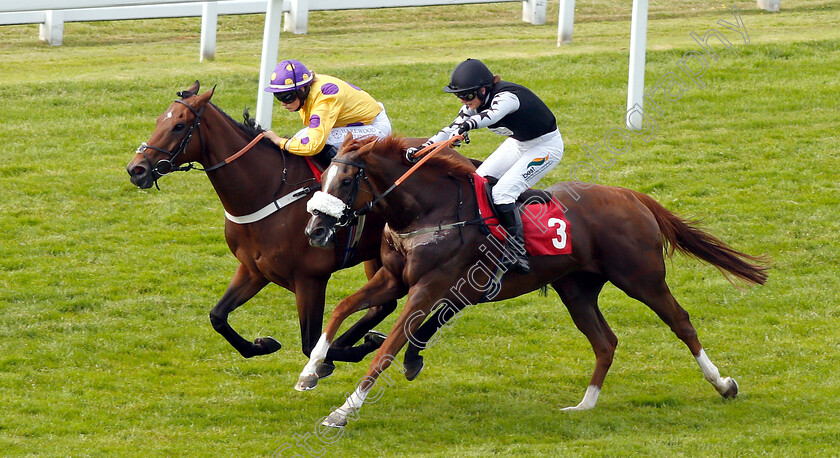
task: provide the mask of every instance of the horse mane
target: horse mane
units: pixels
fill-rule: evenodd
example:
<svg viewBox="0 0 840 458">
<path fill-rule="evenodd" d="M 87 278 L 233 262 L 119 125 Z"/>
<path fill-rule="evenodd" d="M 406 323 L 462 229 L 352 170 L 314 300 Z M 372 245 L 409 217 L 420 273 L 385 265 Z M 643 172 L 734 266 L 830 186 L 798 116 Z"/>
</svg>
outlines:
<svg viewBox="0 0 840 458">
<path fill-rule="evenodd" d="M 255 137 L 266 130 L 257 124 L 256 119 L 251 117 L 249 112 L 249 108 L 247 106 L 243 111 L 244 124 L 235 120 L 223 110 L 219 107 L 211 102 L 207 103 L 223 115 L 224 119 L 225 118 L 244 132 L 253 137 Z M 188 89 L 175 93 L 182 101 L 198 96 L 199 94 Z M 198 80 L 193 87 L 198 87 Z"/>
<path fill-rule="evenodd" d="M 340 149 L 340 154 L 347 151 L 358 151 L 358 158 L 363 159 L 371 154 L 395 159 L 408 166 L 415 165 L 405 158 L 405 152 L 408 146 L 406 138 L 390 135 L 382 139 L 371 136 L 357 139 L 353 138 L 346 138 Z M 447 149 L 439 152 L 428 160 L 424 165 L 436 168 L 443 172 L 455 175 L 470 175 L 476 171 L 475 165 L 467 158 L 451 149 Z M 370 148 L 362 147 L 374 143 Z"/>
<path fill-rule="evenodd" d="M 244 123 L 240 123 L 233 121 L 236 124 L 240 126 L 240 128 L 249 132 L 253 131 L 255 136 L 265 131 L 261 126 L 257 123 L 255 118 L 250 117 L 249 109 L 247 106 L 243 111 L 243 115 Z M 226 117 L 228 115 L 225 113 Z"/>
<path fill-rule="evenodd" d="M 246 107 L 243 111 L 244 122 L 238 122 L 223 110 L 211 102 L 207 103 L 214 108 L 226 119 L 239 129 L 253 138 L 266 131 L 257 123 L 255 118 L 250 117 L 249 108 Z M 262 139 L 260 143 L 264 143 L 278 149 L 279 147 L 267 139 Z"/>
</svg>

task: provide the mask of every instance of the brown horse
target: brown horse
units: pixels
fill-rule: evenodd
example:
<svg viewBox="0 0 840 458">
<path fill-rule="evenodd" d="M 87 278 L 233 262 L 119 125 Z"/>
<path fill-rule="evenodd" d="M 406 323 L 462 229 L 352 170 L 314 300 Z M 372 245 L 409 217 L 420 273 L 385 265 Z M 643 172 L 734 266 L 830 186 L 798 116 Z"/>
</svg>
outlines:
<svg viewBox="0 0 840 458">
<path fill-rule="evenodd" d="M 380 267 L 379 250 L 383 221 L 378 215 L 370 215 L 361 225 L 343 230 L 336 245 L 330 251 L 311 247 L 303 231 L 308 217 L 305 201 L 318 186 L 315 172 L 304 158 L 283 152 L 268 140 L 263 140 L 260 127 L 238 123 L 210 102 L 214 90 L 198 95 L 200 82 L 196 81 L 158 117 L 155 130 L 148 141 L 141 146 L 127 167 L 132 183 L 141 188 L 150 188 L 161 176 L 177 170 L 190 170 L 193 162 L 200 164 L 214 187 L 226 212 L 225 236 L 230 249 L 240 263 L 225 293 L 210 313 L 211 325 L 244 357 L 268 354 L 280 349 L 281 344 L 271 337 L 262 337 L 250 342 L 239 335 L 228 323 L 228 315 L 272 282 L 294 293 L 298 312 L 303 351 L 308 357 L 322 329 L 326 284 L 334 271 L 363 262 L 369 277 Z M 336 341 L 325 365 L 318 369 L 323 377 L 333 370 L 329 360 L 357 362 L 380 345 L 384 336 L 367 333 L 396 307 L 396 300 L 389 300 L 373 306 L 369 312 Z M 366 343 L 351 347 L 363 337 Z"/>
<path fill-rule="evenodd" d="M 575 187 L 577 199 L 566 201 L 563 187 L 575 185 L 560 183 L 547 190 L 556 204 L 565 204 L 565 215 L 570 226 L 571 254 L 530 257 L 531 273 L 522 275 L 507 271 L 501 283 L 488 266 L 502 267 L 496 260 L 506 250 L 483 231 L 483 223 L 475 208 L 476 195 L 470 181 L 475 168 L 472 162 L 450 150 L 444 150 L 395 188 L 394 184 L 412 164 L 404 159 L 405 142 L 401 139 L 391 138 L 376 142 L 347 141 L 329 167 L 321 191 L 308 204 L 313 215 L 306 229 L 315 244 L 326 246 L 336 217 L 346 220 L 346 215 L 364 212 L 363 201 L 355 198 L 359 190 L 369 187 L 375 198 L 371 207 L 387 221 L 383 235 L 382 258 L 384 266 L 360 290 L 338 303 L 298 383 L 311 390 L 317 383 L 314 369 L 329 347 L 342 320 L 369 304 L 392 300 L 408 294 L 405 307 L 354 393 L 324 421 L 324 426 L 346 426 L 348 415 L 355 417 L 381 372 L 388 367 L 407 340 L 421 346 L 432 333 L 417 336 L 421 321 L 437 308 L 443 319 L 428 321 L 422 326 L 439 327 L 466 305 L 515 297 L 551 284 L 566 306 L 579 330 L 589 339 L 596 357 L 595 370 L 581 403 L 566 409 L 583 410 L 594 407 L 618 342 L 599 309 L 597 299 L 605 283 L 610 282 L 629 295 L 650 307 L 690 349 L 705 377 L 725 399 L 737 395 L 737 383 L 729 377 L 723 379 L 702 348 L 686 311 L 679 306 L 665 282 L 664 249 L 675 249 L 706 261 L 745 282 L 763 284 L 767 278 L 762 259 L 735 251 L 721 241 L 670 212 L 648 196 L 628 189 L 607 186 Z"/>
</svg>

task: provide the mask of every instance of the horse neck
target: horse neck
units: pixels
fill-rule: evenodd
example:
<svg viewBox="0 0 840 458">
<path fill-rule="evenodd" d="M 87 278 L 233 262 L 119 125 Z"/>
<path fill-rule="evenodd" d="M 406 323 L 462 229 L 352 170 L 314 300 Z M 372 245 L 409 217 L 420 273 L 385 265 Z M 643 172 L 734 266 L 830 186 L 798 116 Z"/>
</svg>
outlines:
<svg viewBox="0 0 840 458">
<path fill-rule="evenodd" d="M 303 159 L 292 155 L 284 156 L 279 150 L 260 141 L 240 157 L 217 169 L 207 172 L 208 177 L 225 209 L 233 215 L 243 215 L 251 213 L 270 203 L 274 199 L 275 194 L 289 192 L 281 190 L 284 185 L 284 167 L 286 171 L 287 182 L 294 183 L 305 181 L 311 174 Z M 252 141 L 254 137 L 240 128 L 212 105 L 208 105 L 202 123 L 206 151 L 199 162 L 204 167 L 211 167 L 222 162 L 239 151 Z"/>
<path fill-rule="evenodd" d="M 439 171 L 421 168 L 386 195 L 378 209 L 386 222 L 395 230 L 399 231 L 422 227 L 431 224 L 439 224 L 442 218 L 456 215 L 459 204 L 455 181 Z M 378 164 L 372 168 L 368 167 L 367 172 L 379 195 L 390 187 L 407 169 L 399 160 L 391 163 Z"/>
</svg>

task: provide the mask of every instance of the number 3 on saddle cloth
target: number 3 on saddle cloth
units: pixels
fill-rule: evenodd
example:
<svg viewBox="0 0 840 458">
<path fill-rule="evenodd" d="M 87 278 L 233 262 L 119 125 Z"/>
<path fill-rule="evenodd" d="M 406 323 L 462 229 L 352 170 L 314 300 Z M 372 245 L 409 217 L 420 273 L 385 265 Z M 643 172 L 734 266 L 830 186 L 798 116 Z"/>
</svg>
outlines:
<svg viewBox="0 0 840 458">
<path fill-rule="evenodd" d="M 570 225 L 564 214 L 562 207 L 558 201 L 546 202 L 546 197 L 534 198 L 527 198 L 528 190 L 520 198 L 516 205 L 520 208 L 526 250 L 529 256 L 559 255 L 571 254 L 572 250 L 570 234 Z M 490 188 L 487 179 L 474 173 L 473 178 L 479 211 L 490 231 L 497 238 L 504 243 L 505 233 L 493 212 L 489 195 Z"/>
</svg>

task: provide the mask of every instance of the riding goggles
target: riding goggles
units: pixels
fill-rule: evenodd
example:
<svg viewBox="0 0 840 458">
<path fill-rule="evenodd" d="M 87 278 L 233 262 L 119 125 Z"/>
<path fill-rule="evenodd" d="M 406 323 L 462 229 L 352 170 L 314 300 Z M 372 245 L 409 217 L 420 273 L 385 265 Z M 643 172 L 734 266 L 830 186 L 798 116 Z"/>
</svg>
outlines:
<svg viewBox="0 0 840 458">
<path fill-rule="evenodd" d="M 293 102 L 297 97 L 296 91 L 286 91 L 284 92 L 280 92 L 274 93 L 275 98 L 281 102 L 288 104 Z"/>
<path fill-rule="evenodd" d="M 466 91 L 455 93 L 456 97 L 464 101 L 472 101 L 478 94 L 477 90 L 468 90 L 470 91 Z"/>
</svg>

